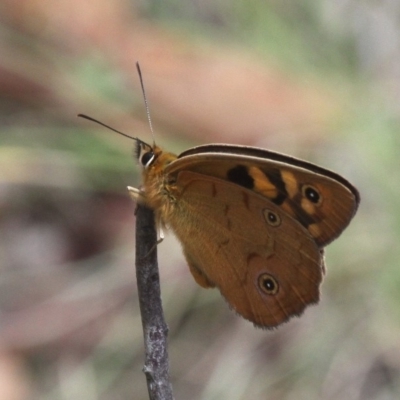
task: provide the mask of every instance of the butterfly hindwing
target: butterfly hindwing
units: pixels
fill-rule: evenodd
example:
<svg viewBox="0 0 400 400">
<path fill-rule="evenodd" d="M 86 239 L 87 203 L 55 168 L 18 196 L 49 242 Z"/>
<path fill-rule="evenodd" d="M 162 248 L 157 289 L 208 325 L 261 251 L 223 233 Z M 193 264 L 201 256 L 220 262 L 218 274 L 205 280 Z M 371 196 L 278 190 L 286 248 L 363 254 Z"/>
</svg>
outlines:
<svg viewBox="0 0 400 400">
<path fill-rule="evenodd" d="M 308 304 L 317 302 L 319 298 L 319 288 L 322 278 L 322 256 L 318 247 L 306 229 L 278 206 L 257 193 L 233 183 L 209 176 L 188 171 L 182 171 L 178 173 L 173 194 L 178 204 L 169 221 L 170 226 L 182 243 L 184 252 L 196 280 L 203 286 L 217 286 L 234 310 L 257 325 L 271 327 L 278 325 L 294 315 L 300 314 Z M 185 224 L 180 223 L 185 217 Z"/>
</svg>

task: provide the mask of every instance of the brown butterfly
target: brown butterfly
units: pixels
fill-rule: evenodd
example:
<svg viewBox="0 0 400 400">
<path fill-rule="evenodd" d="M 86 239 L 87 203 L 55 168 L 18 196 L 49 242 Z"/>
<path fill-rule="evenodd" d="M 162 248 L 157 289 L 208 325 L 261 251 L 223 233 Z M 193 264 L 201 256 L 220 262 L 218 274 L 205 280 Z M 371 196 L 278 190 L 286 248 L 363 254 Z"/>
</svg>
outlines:
<svg viewBox="0 0 400 400">
<path fill-rule="evenodd" d="M 141 189 L 129 188 L 132 197 L 153 209 L 159 227 L 165 226 L 171 228 L 181 243 L 190 270 L 197 283 L 204 288 L 217 287 L 235 311 L 258 326 L 270 328 L 277 326 L 292 317 L 300 315 L 309 304 L 317 303 L 319 299 L 319 289 L 325 269 L 324 265 L 323 248 L 341 234 L 354 216 L 360 200 L 358 191 L 340 175 L 310 163 L 281 154 L 257 148 L 222 144 L 212 144 L 192 148 L 177 156 L 133 137 L 136 142 L 136 155 L 143 168 L 143 185 Z M 149 114 L 140 68 L 137 64 L 148 116 Z"/>
<path fill-rule="evenodd" d="M 310 163 L 287 156 L 258 148 L 220 144 L 210 144 L 189 149 L 178 156 L 165 152 L 157 146 L 137 140 L 137 157 L 143 168 L 143 186 L 141 190 L 131 188 L 131 194 L 154 210 L 159 223 L 172 229 L 182 245 L 187 262 L 196 281 L 202 287 L 217 287 L 235 311 L 259 327 L 274 327 L 303 312 L 306 306 L 319 301 L 319 288 L 324 272 L 323 248 L 342 233 L 356 212 L 360 198 L 357 190 L 341 176 Z"/>
</svg>

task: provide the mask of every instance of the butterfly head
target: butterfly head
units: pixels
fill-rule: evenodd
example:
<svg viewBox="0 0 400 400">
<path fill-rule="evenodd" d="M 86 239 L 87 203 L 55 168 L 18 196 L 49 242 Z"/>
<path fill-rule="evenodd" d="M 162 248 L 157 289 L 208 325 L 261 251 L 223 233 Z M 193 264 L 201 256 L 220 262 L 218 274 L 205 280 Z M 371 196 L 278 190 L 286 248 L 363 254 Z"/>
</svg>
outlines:
<svg viewBox="0 0 400 400">
<path fill-rule="evenodd" d="M 141 141 L 140 139 L 136 139 L 135 154 L 138 160 L 144 171 L 149 171 L 155 167 L 159 167 L 162 169 L 171 162 L 177 158 L 177 156 L 173 154 L 163 151 L 159 146 L 155 145 L 150 145 L 145 142 Z"/>
</svg>

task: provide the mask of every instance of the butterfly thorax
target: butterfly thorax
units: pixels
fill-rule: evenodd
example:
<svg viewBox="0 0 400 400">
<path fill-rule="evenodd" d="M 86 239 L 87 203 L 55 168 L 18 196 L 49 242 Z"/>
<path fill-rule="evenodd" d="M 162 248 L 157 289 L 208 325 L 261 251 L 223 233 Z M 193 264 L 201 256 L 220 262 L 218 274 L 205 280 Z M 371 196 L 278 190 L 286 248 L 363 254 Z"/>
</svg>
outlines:
<svg viewBox="0 0 400 400">
<path fill-rule="evenodd" d="M 174 195 L 175 188 L 174 183 L 174 178 L 165 173 L 165 169 L 168 164 L 177 159 L 177 155 L 163 151 L 158 147 L 154 147 L 154 159 L 152 163 L 143 169 L 143 178 L 146 203 L 149 207 L 156 211 L 158 219 L 163 223 L 168 220 L 174 209 L 176 203 L 176 199 Z"/>
</svg>

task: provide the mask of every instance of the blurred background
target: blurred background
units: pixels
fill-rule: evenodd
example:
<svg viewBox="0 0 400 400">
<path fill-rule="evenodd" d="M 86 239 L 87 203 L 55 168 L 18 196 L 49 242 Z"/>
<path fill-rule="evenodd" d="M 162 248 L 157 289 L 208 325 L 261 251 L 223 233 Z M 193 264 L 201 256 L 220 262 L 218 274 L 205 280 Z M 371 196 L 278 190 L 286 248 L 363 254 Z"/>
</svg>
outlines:
<svg viewBox="0 0 400 400">
<path fill-rule="evenodd" d="M 176 399 L 264 399 L 269 400 L 398 399 L 400 395 L 400 187 L 399 183 L 400 49 L 400 2 L 389 0 L 381 2 L 363 1 L 185 0 L 150 1 L 106 0 L 0 0 L 0 400 L 53 399 L 119 400 L 148 398 L 143 366 L 143 341 L 137 298 L 134 265 L 134 206 L 127 194 L 126 186 L 140 184 L 139 169 L 133 157 L 133 142 L 76 116 L 83 112 L 142 140 L 152 142 L 134 62 L 141 62 L 157 143 L 177 153 L 193 145 L 220 142 L 259 146 L 304 158 L 344 175 L 360 190 L 362 201 L 357 216 L 343 235 L 327 249 L 327 275 L 323 284 L 321 303 L 274 331 L 259 330 L 230 311 L 218 291 L 199 289 L 190 275 L 179 246 L 171 233 L 158 248 L 163 301 L 170 330 L 169 343 L 172 382 Z"/>
</svg>

